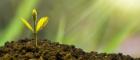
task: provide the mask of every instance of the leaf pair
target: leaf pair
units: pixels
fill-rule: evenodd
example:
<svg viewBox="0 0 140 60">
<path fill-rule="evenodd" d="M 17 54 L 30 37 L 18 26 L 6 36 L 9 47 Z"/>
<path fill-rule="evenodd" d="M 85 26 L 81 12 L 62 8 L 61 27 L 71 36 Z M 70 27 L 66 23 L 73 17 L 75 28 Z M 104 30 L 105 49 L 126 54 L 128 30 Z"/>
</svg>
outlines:
<svg viewBox="0 0 140 60">
<path fill-rule="evenodd" d="M 27 22 L 28 21 L 23 18 L 21 18 L 21 20 L 26 26 L 27 27 L 33 32 L 37 32 L 43 28 L 48 22 L 48 17 L 42 17 L 37 23 L 35 31 L 34 30 L 32 26 Z"/>
</svg>

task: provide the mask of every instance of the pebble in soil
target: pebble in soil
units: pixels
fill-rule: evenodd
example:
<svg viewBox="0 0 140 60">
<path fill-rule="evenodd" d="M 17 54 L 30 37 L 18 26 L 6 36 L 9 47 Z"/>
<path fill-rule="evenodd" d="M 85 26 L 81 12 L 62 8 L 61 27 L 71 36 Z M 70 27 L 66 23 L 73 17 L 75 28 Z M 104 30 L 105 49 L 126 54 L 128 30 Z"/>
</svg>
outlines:
<svg viewBox="0 0 140 60">
<path fill-rule="evenodd" d="M 38 45 L 36 48 L 35 44 L 35 40 L 31 39 L 24 39 L 22 40 L 15 41 L 4 43 L 6 44 L 2 47 L 0 47 L 0 60 L 140 60 L 140 58 L 132 58 L 132 57 L 128 55 L 124 55 L 120 53 L 116 54 L 110 54 L 102 53 L 92 52 L 88 53 L 83 51 L 83 50 L 79 48 L 75 48 L 75 46 L 71 45 L 60 44 L 56 42 L 51 42 L 47 40 L 38 40 Z"/>
</svg>

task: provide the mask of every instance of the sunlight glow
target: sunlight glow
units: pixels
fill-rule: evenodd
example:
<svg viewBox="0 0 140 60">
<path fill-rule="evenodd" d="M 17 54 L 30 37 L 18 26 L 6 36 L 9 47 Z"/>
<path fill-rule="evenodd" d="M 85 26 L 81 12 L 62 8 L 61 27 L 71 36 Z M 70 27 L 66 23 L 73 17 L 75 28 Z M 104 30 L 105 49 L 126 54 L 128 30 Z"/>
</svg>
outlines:
<svg viewBox="0 0 140 60">
<path fill-rule="evenodd" d="M 110 0 L 110 4 L 111 3 L 117 7 L 121 9 L 130 10 L 136 10 L 140 9 L 140 0 Z"/>
</svg>

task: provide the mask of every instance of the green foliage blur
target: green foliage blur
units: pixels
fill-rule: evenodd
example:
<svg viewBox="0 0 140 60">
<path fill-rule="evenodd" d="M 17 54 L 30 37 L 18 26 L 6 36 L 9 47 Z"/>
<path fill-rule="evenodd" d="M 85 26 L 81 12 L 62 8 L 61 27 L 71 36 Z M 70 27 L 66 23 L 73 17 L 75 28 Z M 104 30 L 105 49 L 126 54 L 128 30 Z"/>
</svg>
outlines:
<svg viewBox="0 0 140 60">
<path fill-rule="evenodd" d="M 32 33 L 24 26 L 23 25 L 19 19 L 21 17 L 26 18 L 31 24 L 32 22 L 31 12 L 33 8 L 37 8 L 38 12 L 39 17 L 44 16 L 48 16 L 49 18 L 49 22 L 46 28 L 40 32 L 39 33 L 39 38 L 42 39 L 46 39 L 64 44 L 75 45 L 76 47 L 84 49 L 86 51 L 88 51 L 109 52 L 107 53 L 117 52 L 122 45 L 128 38 L 136 35 L 139 36 L 140 28 L 139 30 L 140 20 L 140 6 L 139 4 L 138 9 L 132 7 L 131 5 L 131 9 L 127 8 L 124 8 L 127 6 L 121 7 L 123 6 L 122 4 L 120 8 L 116 3 L 110 2 L 112 0 L 2 0 L 0 3 L 0 46 L 4 45 L 5 42 L 27 38 L 32 38 Z"/>
</svg>

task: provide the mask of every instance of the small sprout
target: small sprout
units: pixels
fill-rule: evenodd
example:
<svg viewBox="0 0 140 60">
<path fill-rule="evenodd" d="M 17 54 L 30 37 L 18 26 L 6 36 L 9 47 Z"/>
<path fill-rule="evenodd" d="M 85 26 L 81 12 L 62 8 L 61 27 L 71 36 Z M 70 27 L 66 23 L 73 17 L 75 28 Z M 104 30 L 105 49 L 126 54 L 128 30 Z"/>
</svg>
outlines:
<svg viewBox="0 0 140 60">
<path fill-rule="evenodd" d="M 32 14 L 33 19 L 34 23 L 34 26 L 33 27 L 27 22 L 28 21 L 23 18 L 19 19 L 27 26 L 25 27 L 29 27 L 27 28 L 32 31 L 34 35 L 34 37 L 36 41 L 36 48 L 38 46 L 37 39 L 37 35 L 38 31 L 39 31 L 45 27 L 45 26 L 48 22 L 48 17 L 47 16 L 45 17 L 40 18 L 38 22 L 37 23 L 36 25 L 37 17 L 37 13 L 36 9 L 33 9 Z"/>
</svg>

